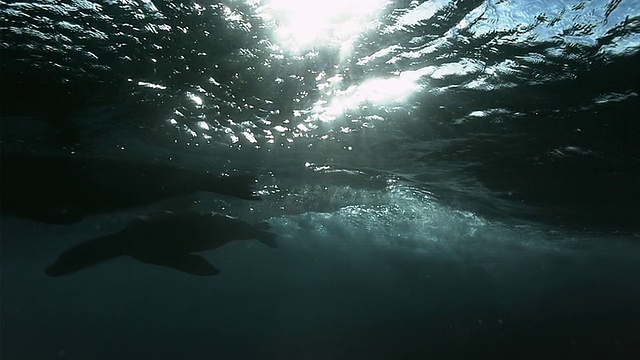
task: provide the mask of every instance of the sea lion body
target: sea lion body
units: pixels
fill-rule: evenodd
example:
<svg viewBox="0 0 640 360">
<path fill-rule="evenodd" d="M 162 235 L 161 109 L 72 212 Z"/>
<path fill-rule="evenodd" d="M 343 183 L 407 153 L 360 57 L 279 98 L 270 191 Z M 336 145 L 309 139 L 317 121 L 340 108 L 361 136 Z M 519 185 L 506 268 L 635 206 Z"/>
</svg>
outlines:
<svg viewBox="0 0 640 360">
<path fill-rule="evenodd" d="M 254 225 L 242 220 L 216 213 L 204 214 L 189 212 L 174 213 L 166 212 L 159 215 L 138 219 L 117 233 L 104 236 L 75 246 L 60 255 L 56 262 L 45 270 L 51 276 L 60 276 L 72 273 L 109 259 L 121 256 L 128 256 L 145 263 L 171 267 L 181 271 L 196 275 L 217 275 L 219 271 L 204 258 L 193 253 L 215 249 L 231 241 L 256 239 L 271 247 L 277 247 L 277 235 L 269 231 L 269 226 L 265 223 Z"/>
</svg>

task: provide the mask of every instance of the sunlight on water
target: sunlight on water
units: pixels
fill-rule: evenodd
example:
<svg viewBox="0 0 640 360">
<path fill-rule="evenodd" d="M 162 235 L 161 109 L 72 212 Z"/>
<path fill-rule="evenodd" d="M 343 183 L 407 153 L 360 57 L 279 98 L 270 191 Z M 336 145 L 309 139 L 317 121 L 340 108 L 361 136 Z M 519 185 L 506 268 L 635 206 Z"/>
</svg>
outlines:
<svg viewBox="0 0 640 360">
<path fill-rule="evenodd" d="M 192 93 L 188 92 L 187 91 L 187 96 L 195 105 L 199 107 L 203 105 L 203 101 L 201 97 Z"/>
<path fill-rule="evenodd" d="M 386 31 L 392 32 L 401 29 L 409 28 L 431 20 L 431 18 L 444 8 L 448 6 L 454 6 L 450 0 L 431 0 L 423 3 L 408 10 L 407 13 L 399 17 L 396 24 Z M 417 2 L 412 2 L 412 5 Z"/>
<path fill-rule="evenodd" d="M 382 0 L 329 0 L 325 1 L 303 0 L 266 0 L 261 10 L 262 16 L 268 19 L 274 20 L 277 26 L 274 31 L 280 41 L 282 46 L 293 52 L 299 52 L 318 46 L 330 46 L 347 47 L 361 33 L 372 28 L 376 25 L 375 20 L 386 1 Z"/>
<path fill-rule="evenodd" d="M 325 122 L 332 121 L 350 110 L 358 110 L 362 105 L 367 104 L 386 105 L 396 103 L 401 103 L 411 94 L 420 88 L 416 81 L 420 78 L 420 72 L 405 72 L 393 78 L 371 79 L 367 80 L 361 84 L 352 86 L 344 90 L 333 91 L 329 89 L 326 93 L 332 100 L 319 100 L 313 108 L 313 113 L 312 118 Z"/>
</svg>

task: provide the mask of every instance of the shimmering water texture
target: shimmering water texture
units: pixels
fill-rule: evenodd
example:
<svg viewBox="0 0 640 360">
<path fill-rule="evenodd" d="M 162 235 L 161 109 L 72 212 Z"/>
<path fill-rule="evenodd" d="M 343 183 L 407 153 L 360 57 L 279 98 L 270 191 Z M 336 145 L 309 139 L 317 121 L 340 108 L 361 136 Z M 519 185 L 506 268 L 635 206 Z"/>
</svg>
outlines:
<svg viewBox="0 0 640 360">
<path fill-rule="evenodd" d="M 426 0 L 227 0 L 52 0 L 0 1 L 0 137 L 2 189 L 2 359 L 136 359 L 218 358 L 305 359 L 630 359 L 640 352 L 640 261 L 640 121 L 640 0 Z"/>
<path fill-rule="evenodd" d="M 55 147 L 101 154 L 140 146 L 140 142 L 227 159 L 242 157 L 241 165 L 275 172 L 289 169 L 290 162 L 280 159 L 294 157 L 296 165 L 308 164 L 340 170 L 370 169 L 400 176 L 428 192 L 438 188 L 490 207 L 500 214 L 571 226 L 634 230 L 639 215 L 634 200 L 639 196 L 638 93 L 638 1 L 443 1 L 411 2 L 357 1 L 324 2 L 272 1 L 191 2 L 109 1 L 100 3 L 43 1 L 2 3 L 2 110 L 6 135 L 2 148 L 39 151 L 31 139 L 46 135 L 55 138 Z M 9 122 L 43 130 L 28 138 L 21 126 L 14 137 Z M 36 119 L 46 123 L 47 130 L 25 122 Z"/>
</svg>

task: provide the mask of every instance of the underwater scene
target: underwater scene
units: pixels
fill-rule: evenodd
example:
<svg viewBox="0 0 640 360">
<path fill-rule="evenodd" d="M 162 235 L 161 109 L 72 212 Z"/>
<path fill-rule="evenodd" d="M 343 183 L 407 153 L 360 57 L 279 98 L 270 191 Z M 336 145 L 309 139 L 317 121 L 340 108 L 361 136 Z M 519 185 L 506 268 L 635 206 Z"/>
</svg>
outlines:
<svg viewBox="0 0 640 360">
<path fill-rule="evenodd" d="M 0 0 L 0 359 L 52 359 L 636 359 L 640 345 L 640 0 L 24 0 Z"/>
</svg>

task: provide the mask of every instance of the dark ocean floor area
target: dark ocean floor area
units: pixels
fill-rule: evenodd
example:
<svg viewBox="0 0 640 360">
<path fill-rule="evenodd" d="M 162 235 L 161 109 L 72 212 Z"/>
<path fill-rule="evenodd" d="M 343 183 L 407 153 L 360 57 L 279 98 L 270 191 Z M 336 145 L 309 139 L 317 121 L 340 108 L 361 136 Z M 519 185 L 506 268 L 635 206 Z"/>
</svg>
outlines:
<svg viewBox="0 0 640 360">
<path fill-rule="evenodd" d="M 364 229 L 350 229 L 339 214 L 316 217 L 310 215 L 270 220 L 280 238 L 279 249 L 270 249 L 256 242 L 231 243 L 204 255 L 222 271 L 216 277 L 197 277 L 168 268 L 144 264 L 127 257 L 118 258 L 62 278 L 49 278 L 44 271 L 65 248 L 99 231 L 95 227 L 100 221 L 88 221 L 70 228 L 40 225 L 8 218 L 2 221 L 2 359 L 147 359 L 206 358 L 229 359 L 485 359 L 493 358 L 548 359 L 633 359 L 640 349 L 640 286 L 636 280 L 640 272 L 638 243 L 612 238 L 607 245 L 574 246 L 555 243 L 526 244 L 506 241 L 499 236 L 517 236 L 517 232 L 489 234 L 487 229 L 463 240 L 445 237 L 436 241 L 416 236 L 412 242 L 401 243 L 391 234 L 376 234 Z"/>
</svg>

